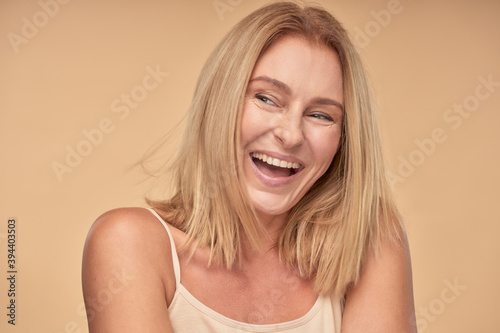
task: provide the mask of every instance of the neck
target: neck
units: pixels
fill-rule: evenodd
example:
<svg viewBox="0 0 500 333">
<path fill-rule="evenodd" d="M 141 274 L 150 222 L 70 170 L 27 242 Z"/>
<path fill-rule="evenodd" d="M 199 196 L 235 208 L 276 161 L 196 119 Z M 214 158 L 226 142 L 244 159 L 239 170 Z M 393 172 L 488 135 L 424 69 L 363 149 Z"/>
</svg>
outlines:
<svg viewBox="0 0 500 333">
<path fill-rule="evenodd" d="M 258 218 L 258 222 L 265 228 L 260 240 L 262 246 L 260 250 L 254 247 L 245 233 L 242 234 L 241 243 L 241 256 L 242 264 L 249 264 L 262 262 L 262 260 L 267 260 L 272 257 L 278 257 L 278 252 L 277 245 L 286 221 L 286 214 L 275 216 L 265 215 L 258 212 L 257 216 Z"/>
</svg>

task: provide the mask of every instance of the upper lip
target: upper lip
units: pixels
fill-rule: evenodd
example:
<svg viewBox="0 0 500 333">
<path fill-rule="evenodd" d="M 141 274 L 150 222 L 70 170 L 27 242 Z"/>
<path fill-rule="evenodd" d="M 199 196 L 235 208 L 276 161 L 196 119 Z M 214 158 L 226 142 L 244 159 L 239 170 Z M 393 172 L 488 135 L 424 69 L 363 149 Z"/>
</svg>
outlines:
<svg viewBox="0 0 500 333">
<path fill-rule="evenodd" d="M 250 156 L 253 153 L 258 153 L 265 154 L 269 157 L 277 158 L 277 159 L 285 161 L 299 164 L 299 169 L 297 170 L 300 170 L 304 168 L 304 163 L 299 159 L 293 156 L 285 155 L 275 152 L 273 152 L 265 150 L 254 150 L 250 152 Z"/>
</svg>

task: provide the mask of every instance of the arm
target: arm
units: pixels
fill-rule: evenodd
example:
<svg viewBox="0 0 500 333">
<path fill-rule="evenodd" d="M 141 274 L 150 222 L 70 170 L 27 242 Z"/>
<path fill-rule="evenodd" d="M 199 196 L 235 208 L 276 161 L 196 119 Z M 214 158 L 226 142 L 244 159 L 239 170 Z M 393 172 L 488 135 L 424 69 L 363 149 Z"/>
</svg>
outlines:
<svg viewBox="0 0 500 333">
<path fill-rule="evenodd" d="M 162 225 L 153 219 L 151 213 L 141 208 L 126 208 L 107 212 L 97 219 L 90 231 L 85 245 L 82 270 L 83 290 L 89 327 L 89 332 L 172 332 L 167 307 L 166 294 L 172 294 L 175 287 L 169 239 Z"/>
<path fill-rule="evenodd" d="M 347 294 L 342 325 L 342 333 L 416 333 L 415 313 L 413 295 L 411 265 L 408 242 L 406 238 L 396 244 L 384 244 L 378 256 L 373 253 L 369 253 L 359 281 Z"/>
</svg>

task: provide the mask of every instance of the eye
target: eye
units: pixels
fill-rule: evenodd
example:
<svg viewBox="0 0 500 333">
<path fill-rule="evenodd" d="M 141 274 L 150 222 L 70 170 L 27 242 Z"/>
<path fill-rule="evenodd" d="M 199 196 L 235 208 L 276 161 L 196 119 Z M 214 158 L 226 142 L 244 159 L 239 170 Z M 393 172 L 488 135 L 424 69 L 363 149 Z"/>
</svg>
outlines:
<svg viewBox="0 0 500 333">
<path fill-rule="evenodd" d="M 275 105 L 276 105 L 271 99 L 265 96 L 260 94 L 256 94 L 255 97 L 256 98 L 266 104 Z"/>
<path fill-rule="evenodd" d="M 316 120 L 316 119 L 319 121 L 329 122 L 333 122 L 334 121 L 332 117 L 327 114 L 323 113 L 313 113 L 308 116 L 310 117 Z"/>
</svg>

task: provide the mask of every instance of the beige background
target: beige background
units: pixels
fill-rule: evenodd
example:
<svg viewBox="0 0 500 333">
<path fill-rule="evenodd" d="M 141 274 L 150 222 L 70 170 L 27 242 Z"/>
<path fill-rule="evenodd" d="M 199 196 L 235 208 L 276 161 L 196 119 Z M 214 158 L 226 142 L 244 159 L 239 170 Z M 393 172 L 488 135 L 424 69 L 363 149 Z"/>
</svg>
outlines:
<svg viewBox="0 0 500 333">
<path fill-rule="evenodd" d="M 140 170 L 128 168 L 180 121 L 188 106 L 199 70 L 214 45 L 230 27 L 252 10 L 268 2 L 264 0 L 176 1 L 72 0 L 54 7 L 55 0 L 0 0 L 0 270 L 0 331 L 5 332 L 87 332 L 80 285 L 81 254 L 87 231 L 94 219 L 104 211 L 121 206 L 143 205 L 142 196 L 152 184 L 144 181 Z M 500 332 L 498 310 L 500 267 L 498 262 L 500 222 L 498 206 L 500 181 L 499 134 L 500 84 L 484 88 L 480 78 L 500 83 L 500 1 L 388 0 L 364 1 L 319 1 L 340 18 L 355 37 L 370 74 L 377 101 L 389 160 L 395 179 L 394 187 L 407 224 L 413 259 L 415 301 L 420 332 Z M 7 325 L 6 234 L 8 217 L 18 218 L 18 237 L 17 326 Z M 148 74 L 147 67 L 169 73 L 127 116 L 113 112 L 112 103 L 123 107 L 120 96 L 133 92 L 140 98 L 143 77 Z M 53 168 L 54 161 L 66 165 L 67 146 L 87 152 L 80 163 L 58 177 Z M 108 130 L 98 145 L 86 146 L 84 131 L 97 128 L 102 121 L 107 122 Z M 465 102 L 465 118 L 448 110 Z M 218 13 L 213 4 L 224 5 L 226 11 Z M 467 287 L 450 290 L 449 283 Z M 52 16 L 42 13 L 44 3 L 50 4 L 46 9 Z M 26 21 L 39 24 L 31 31 Z M 431 144 L 433 130 L 439 143 Z"/>
</svg>

